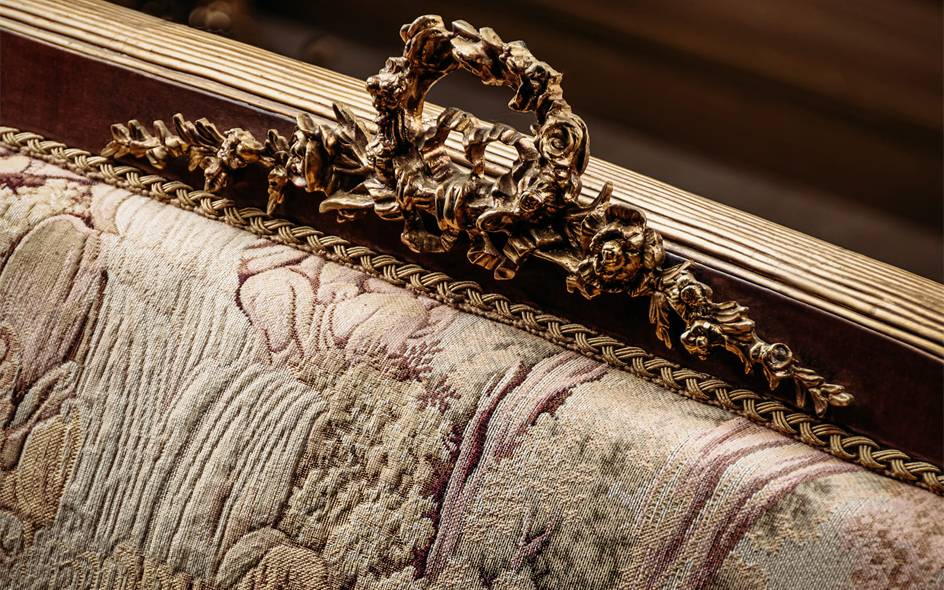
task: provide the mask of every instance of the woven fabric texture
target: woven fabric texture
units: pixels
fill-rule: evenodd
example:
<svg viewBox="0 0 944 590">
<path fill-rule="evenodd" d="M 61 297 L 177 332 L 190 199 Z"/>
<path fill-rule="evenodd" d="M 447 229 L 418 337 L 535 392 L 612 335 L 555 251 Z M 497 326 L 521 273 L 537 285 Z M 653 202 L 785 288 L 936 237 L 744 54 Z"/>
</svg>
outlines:
<svg viewBox="0 0 944 590">
<path fill-rule="evenodd" d="M 509 326 L 461 311 L 353 269 L 18 154 L 0 152 L 0 588 L 323 588 L 396 589 L 941 587 L 944 583 L 944 498 L 844 462 L 716 407 L 708 406 Z"/>
</svg>

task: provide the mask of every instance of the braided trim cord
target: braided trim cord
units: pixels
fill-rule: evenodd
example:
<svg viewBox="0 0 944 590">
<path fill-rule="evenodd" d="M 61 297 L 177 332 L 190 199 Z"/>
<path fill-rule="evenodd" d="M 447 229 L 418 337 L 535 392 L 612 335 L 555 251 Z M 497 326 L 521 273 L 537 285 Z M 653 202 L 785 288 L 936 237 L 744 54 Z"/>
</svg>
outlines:
<svg viewBox="0 0 944 590">
<path fill-rule="evenodd" d="M 191 211 L 272 240 L 356 269 L 465 311 L 516 327 L 561 346 L 598 360 L 692 399 L 723 408 L 813 447 L 872 471 L 915 485 L 944 497 L 944 470 L 930 463 L 914 460 L 902 451 L 883 447 L 875 441 L 791 408 L 773 398 L 742 388 L 736 388 L 717 378 L 678 365 L 581 325 L 511 300 L 500 294 L 484 292 L 481 286 L 472 281 L 458 281 L 441 272 L 430 272 L 419 266 L 324 233 L 311 227 L 272 217 L 256 207 L 239 207 L 233 200 L 193 188 L 180 181 L 167 179 L 89 152 L 45 139 L 37 134 L 0 126 L 0 146 L 49 162 L 111 185 Z"/>
</svg>

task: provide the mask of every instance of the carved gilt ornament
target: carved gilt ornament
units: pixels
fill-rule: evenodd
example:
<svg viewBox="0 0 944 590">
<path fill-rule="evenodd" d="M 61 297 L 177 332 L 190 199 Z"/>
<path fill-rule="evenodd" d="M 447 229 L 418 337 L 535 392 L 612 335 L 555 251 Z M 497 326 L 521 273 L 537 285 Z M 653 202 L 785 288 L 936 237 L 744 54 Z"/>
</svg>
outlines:
<svg viewBox="0 0 944 590">
<path fill-rule="evenodd" d="M 171 159 L 186 159 L 191 170 L 202 169 L 206 191 L 216 193 L 226 188 L 234 171 L 256 164 L 268 170 L 268 212 L 283 202 L 288 184 L 323 196 L 318 209 L 349 222 L 369 213 L 403 224 L 402 242 L 414 252 L 431 253 L 449 251 L 462 236 L 467 240 L 469 261 L 492 271 L 497 279 L 511 279 L 530 256 L 547 260 L 564 270 L 567 289 L 591 299 L 602 293 L 624 293 L 631 297 L 650 297 L 649 318 L 662 342 L 672 347 L 670 317 L 678 317 L 686 326 L 679 339 L 685 350 L 703 360 L 720 347 L 739 357 L 747 373 L 759 367 L 773 390 L 783 381 L 794 382 L 797 406 L 811 405 L 819 416 L 830 406 L 847 406 L 854 397 L 841 385 L 829 383 L 817 372 L 801 365 L 786 344 L 768 342 L 759 337 L 747 308 L 734 301 L 715 301 L 710 287 L 696 279 L 686 262 L 666 268 L 662 237 L 648 226 L 643 212 L 611 199 L 612 185 L 608 182 L 590 203 L 581 198 L 581 175 L 589 162 L 589 137 L 586 125 L 563 98 L 562 74 L 533 56 L 522 41 L 505 42 L 490 28 L 476 29 L 462 20 L 446 27 L 439 16 L 421 16 L 399 31 L 405 44 L 402 56 L 389 58 L 379 73 L 366 80 L 377 113 L 376 132 L 371 132 L 346 108 L 335 104 L 336 124 L 319 124 L 307 113 L 298 114 L 296 132 L 289 138 L 272 129 L 263 140 L 240 128 L 221 132 L 208 120 L 186 121 L 180 113 L 173 117 L 174 131 L 159 120 L 151 132 L 135 120 L 112 126 L 113 139 L 103 151 L 104 156 L 145 158 L 158 169 Z M 536 122 L 530 135 L 501 124 L 483 124 L 467 112 L 448 107 L 433 121 L 423 120 L 426 93 L 438 80 L 459 69 L 474 73 L 485 85 L 510 87 L 514 92 L 509 108 L 534 114 Z M 509 170 L 493 179 L 485 175 L 485 149 L 493 141 L 512 147 L 517 155 Z M 469 169 L 458 168 L 446 151 L 445 142 L 452 131 L 461 134 Z"/>
</svg>

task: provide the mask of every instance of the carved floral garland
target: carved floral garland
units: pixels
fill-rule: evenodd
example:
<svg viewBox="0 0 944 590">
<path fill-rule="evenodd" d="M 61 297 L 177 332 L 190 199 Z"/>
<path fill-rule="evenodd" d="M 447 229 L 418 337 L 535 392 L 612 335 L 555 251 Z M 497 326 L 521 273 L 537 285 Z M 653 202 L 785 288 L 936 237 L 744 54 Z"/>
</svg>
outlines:
<svg viewBox="0 0 944 590">
<path fill-rule="evenodd" d="M 554 262 L 566 272 L 566 287 L 590 299 L 604 292 L 650 297 L 649 317 L 661 341 L 671 348 L 670 317 L 674 312 L 687 326 L 679 339 L 688 352 L 704 360 L 714 348 L 723 348 L 739 357 L 747 373 L 760 366 L 772 390 L 785 380 L 794 381 L 797 406 L 806 406 L 808 397 L 820 416 L 830 406 L 848 406 L 853 395 L 798 362 L 788 346 L 760 339 L 745 307 L 734 301 L 714 302 L 711 289 L 691 274 L 688 261 L 666 268 L 661 235 L 647 227 L 643 212 L 611 200 L 612 185 L 608 182 L 590 204 L 581 200 L 581 178 L 590 157 L 588 128 L 563 98 L 560 73 L 534 57 L 521 41 L 503 42 L 491 28 L 476 29 L 462 20 L 447 28 L 439 16 L 422 16 L 400 30 L 405 46 L 402 56 L 389 58 L 381 71 L 366 81 L 378 114 L 374 134 L 344 107 L 335 104 L 336 125 L 321 125 L 305 112 L 297 116 L 297 128 L 290 140 L 270 129 L 264 142 L 239 127 L 222 132 L 204 118 L 191 123 L 178 114 L 173 117 L 174 133 L 162 121 L 155 122 L 153 134 L 137 121 L 112 126 L 113 138 L 102 155 L 145 157 L 158 169 L 170 159 L 187 158 L 191 170 L 202 169 L 208 193 L 226 188 L 234 171 L 255 164 L 268 169 L 269 213 L 283 201 L 287 184 L 325 195 L 318 210 L 335 213 L 341 220 L 353 220 L 371 211 L 383 219 L 403 222 L 402 242 L 415 252 L 447 252 L 463 234 L 468 240 L 468 258 L 501 279 L 511 279 L 528 256 Z M 501 124 L 483 124 L 470 114 L 450 107 L 431 124 L 422 120 L 426 93 L 440 79 L 459 68 L 475 74 L 485 84 L 513 88 L 510 109 L 536 114 L 531 136 Z M 508 171 L 493 180 L 485 175 L 485 148 L 494 141 L 513 147 L 518 155 Z M 445 150 L 445 141 L 451 132 L 461 133 L 470 171 L 457 167 Z"/>
</svg>

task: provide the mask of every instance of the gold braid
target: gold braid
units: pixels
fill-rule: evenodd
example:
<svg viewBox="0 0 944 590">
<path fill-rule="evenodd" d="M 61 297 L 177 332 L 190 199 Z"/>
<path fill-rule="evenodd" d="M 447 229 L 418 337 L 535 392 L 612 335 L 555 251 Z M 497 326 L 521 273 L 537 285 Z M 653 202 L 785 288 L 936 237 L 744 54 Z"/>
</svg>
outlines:
<svg viewBox="0 0 944 590">
<path fill-rule="evenodd" d="M 501 294 L 483 292 L 482 287 L 473 281 L 456 281 L 444 273 L 427 271 L 421 267 L 323 233 L 311 227 L 272 217 L 256 207 L 239 207 L 233 200 L 192 188 L 183 182 L 167 179 L 89 152 L 44 139 L 41 135 L 0 126 L 0 145 L 27 155 L 83 174 L 89 177 L 226 223 L 272 240 L 356 269 L 465 311 L 513 326 L 701 402 L 720 407 L 847 461 L 855 463 L 867 469 L 926 489 L 938 495 L 944 495 L 944 473 L 940 467 L 924 461 L 915 461 L 902 451 L 883 447 L 868 437 L 855 434 L 803 412 L 795 410 L 772 398 L 747 389 L 737 388 L 709 375 L 683 367 L 586 327 L 546 313 L 527 305 L 513 302 Z"/>
</svg>

